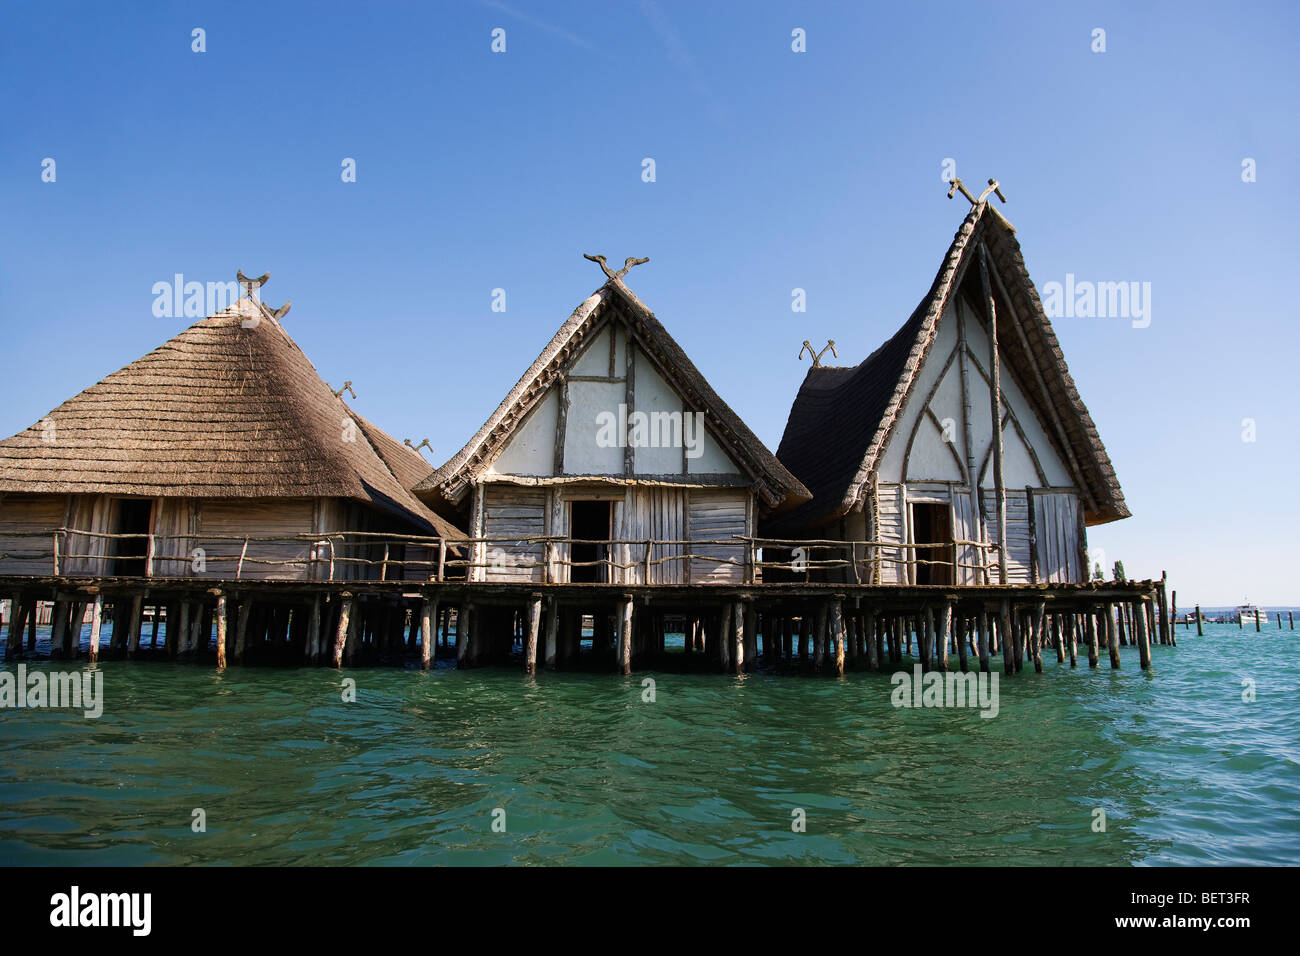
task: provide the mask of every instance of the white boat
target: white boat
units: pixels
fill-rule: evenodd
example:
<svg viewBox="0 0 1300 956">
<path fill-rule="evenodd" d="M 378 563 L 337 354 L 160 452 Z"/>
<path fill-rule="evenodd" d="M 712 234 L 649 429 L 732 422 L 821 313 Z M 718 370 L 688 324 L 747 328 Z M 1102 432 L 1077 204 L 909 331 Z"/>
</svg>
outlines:
<svg viewBox="0 0 1300 956">
<path fill-rule="evenodd" d="M 1236 611 L 1239 622 L 1244 623 L 1250 623 L 1256 621 L 1256 614 L 1261 625 L 1268 622 L 1268 617 L 1267 612 L 1251 604 L 1244 604 L 1237 606 Z"/>
</svg>

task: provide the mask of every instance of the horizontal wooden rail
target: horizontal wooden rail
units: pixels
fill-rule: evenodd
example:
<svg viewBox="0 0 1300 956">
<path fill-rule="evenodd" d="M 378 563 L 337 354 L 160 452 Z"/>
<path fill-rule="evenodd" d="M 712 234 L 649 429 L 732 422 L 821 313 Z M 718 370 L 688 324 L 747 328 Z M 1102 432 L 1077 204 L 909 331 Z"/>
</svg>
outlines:
<svg viewBox="0 0 1300 956">
<path fill-rule="evenodd" d="M 753 583 L 764 570 L 803 573 L 833 570 L 848 570 L 856 582 L 879 581 L 882 567 L 893 566 L 909 581 L 918 567 L 946 567 L 988 575 L 998 544 L 963 540 L 940 543 L 813 539 L 773 539 L 736 535 L 723 539 L 576 539 L 552 535 L 517 537 L 481 537 L 447 540 L 440 537 L 376 532 L 333 532 L 268 535 L 113 533 L 64 528 L 23 531 L 0 531 L 0 538 L 50 540 L 51 550 L 7 550 L 0 554 L 0 574 L 5 562 L 50 560 L 54 576 L 108 576 L 112 561 L 140 562 L 147 577 L 191 576 L 190 568 L 201 563 L 201 578 L 210 564 L 222 569 L 234 566 L 235 580 L 243 580 L 245 567 L 304 568 L 312 580 L 356 580 L 355 576 L 336 577 L 339 568 L 378 570 L 378 580 L 386 580 L 392 570 L 424 572 L 421 579 L 438 582 L 472 576 L 479 570 L 540 572 L 546 583 L 566 583 L 566 568 L 604 568 L 611 582 L 616 576 L 631 579 L 637 571 L 649 582 L 658 568 L 662 579 L 679 576 L 686 582 L 698 567 L 740 567 L 746 583 Z M 88 554 L 69 547 L 72 537 L 106 542 L 145 542 L 145 554 L 113 554 L 110 547 Z M 267 555 L 263 545 L 301 545 L 301 555 Z M 571 547 L 585 545 L 601 549 L 596 559 L 574 560 Z M 985 560 L 977 564 L 960 561 L 957 552 L 964 547 L 974 551 Z M 238 554 L 208 552 L 213 544 L 237 544 Z M 791 556 L 770 560 L 764 550 L 789 550 Z M 428 549 L 428 557 L 410 557 L 407 548 Z M 167 569 L 180 569 L 180 575 L 166 575 Z"/>
</svg>

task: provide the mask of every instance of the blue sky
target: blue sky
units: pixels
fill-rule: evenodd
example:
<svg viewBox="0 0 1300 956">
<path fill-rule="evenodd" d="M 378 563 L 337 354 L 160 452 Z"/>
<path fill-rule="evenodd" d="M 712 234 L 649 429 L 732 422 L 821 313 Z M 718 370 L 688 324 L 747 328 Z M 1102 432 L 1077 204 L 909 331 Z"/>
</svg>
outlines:
<svg viewBox="0 0 1300 956">
<path fill-rule="evenodd" d="M 1113 459 L 1134 518 L 1092 530 L 1089 540 L 1138 577 L 1168 571 L 1183 603 L 1285 603 L 1297 599 L 1295 366 L 1300 356 L 1293 244 L 1300 166 L 1300 14 L 1294 4 L 874 4 L 870 3 L 515 3 L 31 3 L 10 5 L 0 43 L 0 313 L 6 354 L 0 433 L 19 432 L 69 396 L 171 337 L 193 321 L 153 315 L 153 285 L 178 273 L 201 283 L 270 271 L 265 300 L 294 302 L 285 324 L 328 382 L 354 381 L 356 409 L 400 438 L 430 439 L 440 464 L 474 432 L 564 319 L 604 279 L 582 252 L 651 257 L 628 278 L 722 395 L 773 449 L 807 364 L 796 359 L 801 341 L 836 339 L 842 363 L 855 364 L 897 328 L 924 294 L 968 204 L 944 198 L 944 159 L 970 184 L 999 177 L 1035 283 L 1078 279 L 1151 283 L 1151 326 L 1139 330 L 1124 318 L 1060 318 L 1054 323 L 1075 379 Z M 792 288 L 807 290 L 807 312 L 791 313 Z M 492 29 L 506 29 L 506 53 L 490 51 Z M 356 160 L 357 182 L 341 182 L 342 159 Z M 806 30 L 807 52 L 791 51 L 792 29 Z M 492 289 L 506 289 L 506 312 L 491 311 Z M 193 28 L 206 30 L 206 53 L 191 51 Z M 44 158 L 56 160 L 56 182 L 41 181 Z M 643 158 L 655 159 L 656 182 L 642 182 Z M 1094 28 L 1106 30 L 1106 52 L 1092 52 Z M 1255 160 L 1256 182 L 1242 182 L 1243 159 Z M 1242 441 L 1243 419 L 1254 420 L 1255 442 Z"/>
</svg>

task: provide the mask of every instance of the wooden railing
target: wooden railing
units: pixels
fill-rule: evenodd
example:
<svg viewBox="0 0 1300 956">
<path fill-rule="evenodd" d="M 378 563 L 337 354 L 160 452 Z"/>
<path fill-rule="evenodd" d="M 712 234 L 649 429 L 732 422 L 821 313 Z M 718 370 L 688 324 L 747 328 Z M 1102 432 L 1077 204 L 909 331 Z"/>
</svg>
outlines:
<svg viewBox="0 0 1300 956">
<path fill-rule="evenodd" d="M 569 583 L 573 568 L 598 568 L 605 583 L 699 584 L 700 569 L 738 568 L 742 583 L 756 583 L 767 569 L 808 582 L 823 572 L 843 571 L 847 583 L 883 584 L 885 568 L 895 568 L 896 583 L 914 583 L 922 566 L 945 570 L 950 585 L 962 570 L 973 571 L 974 583 L 989 583 L 996 574 L 996 544 L 963 540 L 941 543 L 776 539 L 735 536 L 725 539 L 574 539 L 556 536 L 466 539 L 450 542 L 443 538 L 375 532 L 339 532 L 316 535 L 166 535 L 147 533 L 109 533 L 62 528 L 40 531 L 0 533 L 0 575 L 15 573 L 5 567 L 46 563 L 54 577 L 119 577 L 116 562 L 132 562 L 147 577 L 187 577 L 244 580 L 250 568 L 300 568 L 300 574 L 256 576 L 330 581 L 368 579 L 425 581 L 540 579 L 542 583 Z M 68 545 L 75 538 L 103 542 L 103 549 L 77 554 Z M 596 546 L 598 558 L 576 561 L 570 556 L 574 545 Z M 143 554 L 117 552 L 114 543 L 144 542 Z M 286 547 L 302 546 L 302 555 L 273 557 Z M 211 553 L 210 546 L 231 544 L 230 553 Z M 23 548 L 23 541 L 50 542 L 49 547 Z M 960 562 L 963 548 L 976 556 L 976 562 Z M 764 552 L 783 551 L 781 559 L 770 559 Z M 411 557 L 407 552 L 425 550 L 425 557 Z M 369 557 L 351 552 L 368 549 Z"/>
</svg>

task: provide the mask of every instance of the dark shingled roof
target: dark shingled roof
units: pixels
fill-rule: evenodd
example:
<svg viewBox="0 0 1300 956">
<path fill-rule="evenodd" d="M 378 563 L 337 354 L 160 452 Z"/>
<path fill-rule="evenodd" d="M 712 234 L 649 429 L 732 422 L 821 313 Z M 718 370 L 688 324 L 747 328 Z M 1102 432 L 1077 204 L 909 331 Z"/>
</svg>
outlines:
<svg viewBox="0 0 1300 956">
<path fill-rule="evenodd" d="M 705 412 L 707 428 L 741 467 L 747 469 L 761 504 L 775 512 L 810 499 L 810 493 L 713 390 L 702 374 L 650 310 L 618 278 L 612 278 L 578 306 L 476 434 L 457 454 L 414 489 L 429 500 L 456 505 L 476 476 L 488 468 L 515 429 L 542 398 L 571 358 L 579 353 L 595 330 L 599 329 L 606 314 L 615 310 L 635 332 L 640 347 L 646 349 L 692 409 Z"/>
<path fill-rule="evenodd" d="M 338 497 L 365 502 L 406 520 L 424 532 L 462 540 L 465 535 L 414 497 L 409 489 L 431 470 L 422 457 L 349 409 L 321 379 L 312 364 L 270 312 L 248 298 L 195 324 L 156 349 L 71 398 L 28 429 L 0 442 L 0 492 L 62 494 L 110 494 L 204 498 Z M 344 438 L 348 418 L 355 422 L 355 442 Z M 53 426 L 54 442 L 42 441 L 47 422 Z"/>
<path fill-rule="evenodd" d="M 970 262 L 976 261 L 980 241 L 988 248 L 990 272 L 998 275 L 1022 324 L 1028 351 L 1022 345 L 1001 292 L 997 290 L 999 350 L 1009 367 L 1031 371 L 1036 366 L 1046 387 L 1045 393 L 1034 375 L 1021 376 L 1029 401 L 1054 442 L 1058 443 L 1048 408 L 1060 419 L 1069 445 L 1068 464 L 1071 454 L 1078 463 L 1088 524 L 1097 524 L 1129 516 L 1115 472 L 1066 366 L 1064 356 L 1027 271 L 1013 227 L 986 202 L 975 205 L 960 226 L 929 291 L 902 327 L 883 345 L 856 367 L 811 367 L 795 399 L 776 455 L 811 491 L 814 498 L 773 522 L 771 532 L 783 534 L 812 529 L 842 516 L 853 508 L 871 477 L 936 331 L 938 321 Z"/>
</svg>

